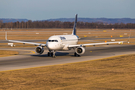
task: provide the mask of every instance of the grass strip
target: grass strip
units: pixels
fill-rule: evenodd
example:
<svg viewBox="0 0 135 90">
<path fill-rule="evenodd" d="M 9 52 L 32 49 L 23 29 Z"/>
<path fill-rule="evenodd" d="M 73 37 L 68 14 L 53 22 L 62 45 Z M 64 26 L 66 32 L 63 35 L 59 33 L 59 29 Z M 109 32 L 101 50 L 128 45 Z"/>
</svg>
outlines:
<svg viewBox="0 0 135 90">
<path fill-rule="evenodd" d="M 17 55 L 19 53 L 16 51 L 12 51 L 4 50 L 0 50 L 0 57 L 4 57 L 13 55 Z"/>
<path fill-rule="evenodd" d="M 27 69 L 18 70 L 8 71 L 4 71 L 0 72 L 0 89 L 13 90 L 20 90 L 18 89 L 25 90 L 71 90 L 75 90 L 73 89 L 80 90 L 113 90 L 123 90 L 121 89 L 134 90 L 135 88 L 135 55 L 127 55 L 125 56 L 121 56 L 110 58 L 103 59 L 99 60 L 88 61 L 79 63 L 66 64 L 62 65 L 58 65 L 42 67 Z"/>
</svg>

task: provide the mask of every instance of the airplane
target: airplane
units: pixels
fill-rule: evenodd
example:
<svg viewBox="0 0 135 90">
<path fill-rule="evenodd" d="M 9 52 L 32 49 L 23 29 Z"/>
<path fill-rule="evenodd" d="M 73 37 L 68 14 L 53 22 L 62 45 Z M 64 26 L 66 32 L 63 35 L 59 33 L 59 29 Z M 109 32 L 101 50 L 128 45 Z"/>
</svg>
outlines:
<svg viewBox="0 0 135 90">
<path fill-rule="evenodd" d="M 76 34 L 77 17 L 77 16 L 77 15 L 76 13 L 75 18 L 72 34 L 70 35 L 56 35 L 49 37 L 46 43 L 47 44 L 38 43 L 30 42 L 26 42 L 14 40 L 8 40 L 7 37 L 7 33 L 6 31 L 5 39 L 10 42 L 21 43 L 26 44 L 30 44 L 38 46 L 35 49 L 36 52 L 40 54 L 42 54 L 44 52 L 44 48 L 45 46 L 48 50 L 49 51 L 47 55 L 52 57 L 54 58 L 56 57 L 55 52 L 58 51 L 65 51 L 73 49 L 74 51 L 74 56 L 78 57 L 83 54 L 85 53 L 85 47 L 88 46 L 94 45 L 92 46 L 98 45 L 102 45 L 117 44 L 123 44 L 124 41 L 108 42 L 95 43 L 81 44 L 77 44 L 79 39 L 80 39 Z"/>
</svg>

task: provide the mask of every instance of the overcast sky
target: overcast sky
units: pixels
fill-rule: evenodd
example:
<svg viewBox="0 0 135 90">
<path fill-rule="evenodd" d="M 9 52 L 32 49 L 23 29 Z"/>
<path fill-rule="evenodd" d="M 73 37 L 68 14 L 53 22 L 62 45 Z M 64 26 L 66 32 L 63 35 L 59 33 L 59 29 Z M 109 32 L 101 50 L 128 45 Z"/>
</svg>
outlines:
<svg viewBox="0 0 135 90">
<path fill-rule="evenodd" d="M 74 18 L 75 14 L 78 14 L 79 17 L 90 18 L 103 18 L 101 17 L 108 18 L 135 18 L 135 0 L 0 0 L 0 18 L 13 18 L 22 19 L 37 20 L 41 20 L 59 18 Z"/>
</svg>

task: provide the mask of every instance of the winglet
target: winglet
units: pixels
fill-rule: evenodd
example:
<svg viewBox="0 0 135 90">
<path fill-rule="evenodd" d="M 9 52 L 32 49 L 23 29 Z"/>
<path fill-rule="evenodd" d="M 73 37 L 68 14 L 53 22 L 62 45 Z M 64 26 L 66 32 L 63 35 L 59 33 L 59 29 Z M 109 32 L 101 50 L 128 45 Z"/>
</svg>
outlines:
<svg viewBox="0 0 135 90">
<path fill-rule="evenodd" d="M 5 32 L 5 38 L 7 41 L 7 32 Z"/>
<path fill-rule="evenodd" d="M 79 14 L 76 14 L 75 18 L 74 27 L 73 28 L 72 35 L 76 35 L 76 29 L 77 19 L 77 15 Z"/>
</svg>

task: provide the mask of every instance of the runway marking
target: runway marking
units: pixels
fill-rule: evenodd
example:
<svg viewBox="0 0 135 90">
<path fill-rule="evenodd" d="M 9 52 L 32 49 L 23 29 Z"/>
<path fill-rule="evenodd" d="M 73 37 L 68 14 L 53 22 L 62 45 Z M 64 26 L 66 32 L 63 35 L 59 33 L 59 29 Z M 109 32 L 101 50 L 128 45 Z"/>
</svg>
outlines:
<svg viewBox="0 0 135 90">
<path fill-rule="evenodd" d="M 34 51 L 30 51 L 34 54 L 36 53 Z"/>
<path fill-rule="evenodd" d="M 20 50 L 23 51 L 29 51 L 31 53 L 24 53 L 24 55 L 27 54 L 35 54 L 35 52 L 31 50 Z"/>
<path fill-rule="evenodd" d="M 89 52 L 92 52 L 90 53 L 95 52 L 102 52 L 104 50 L 94 50 Z"/>
</svg>

